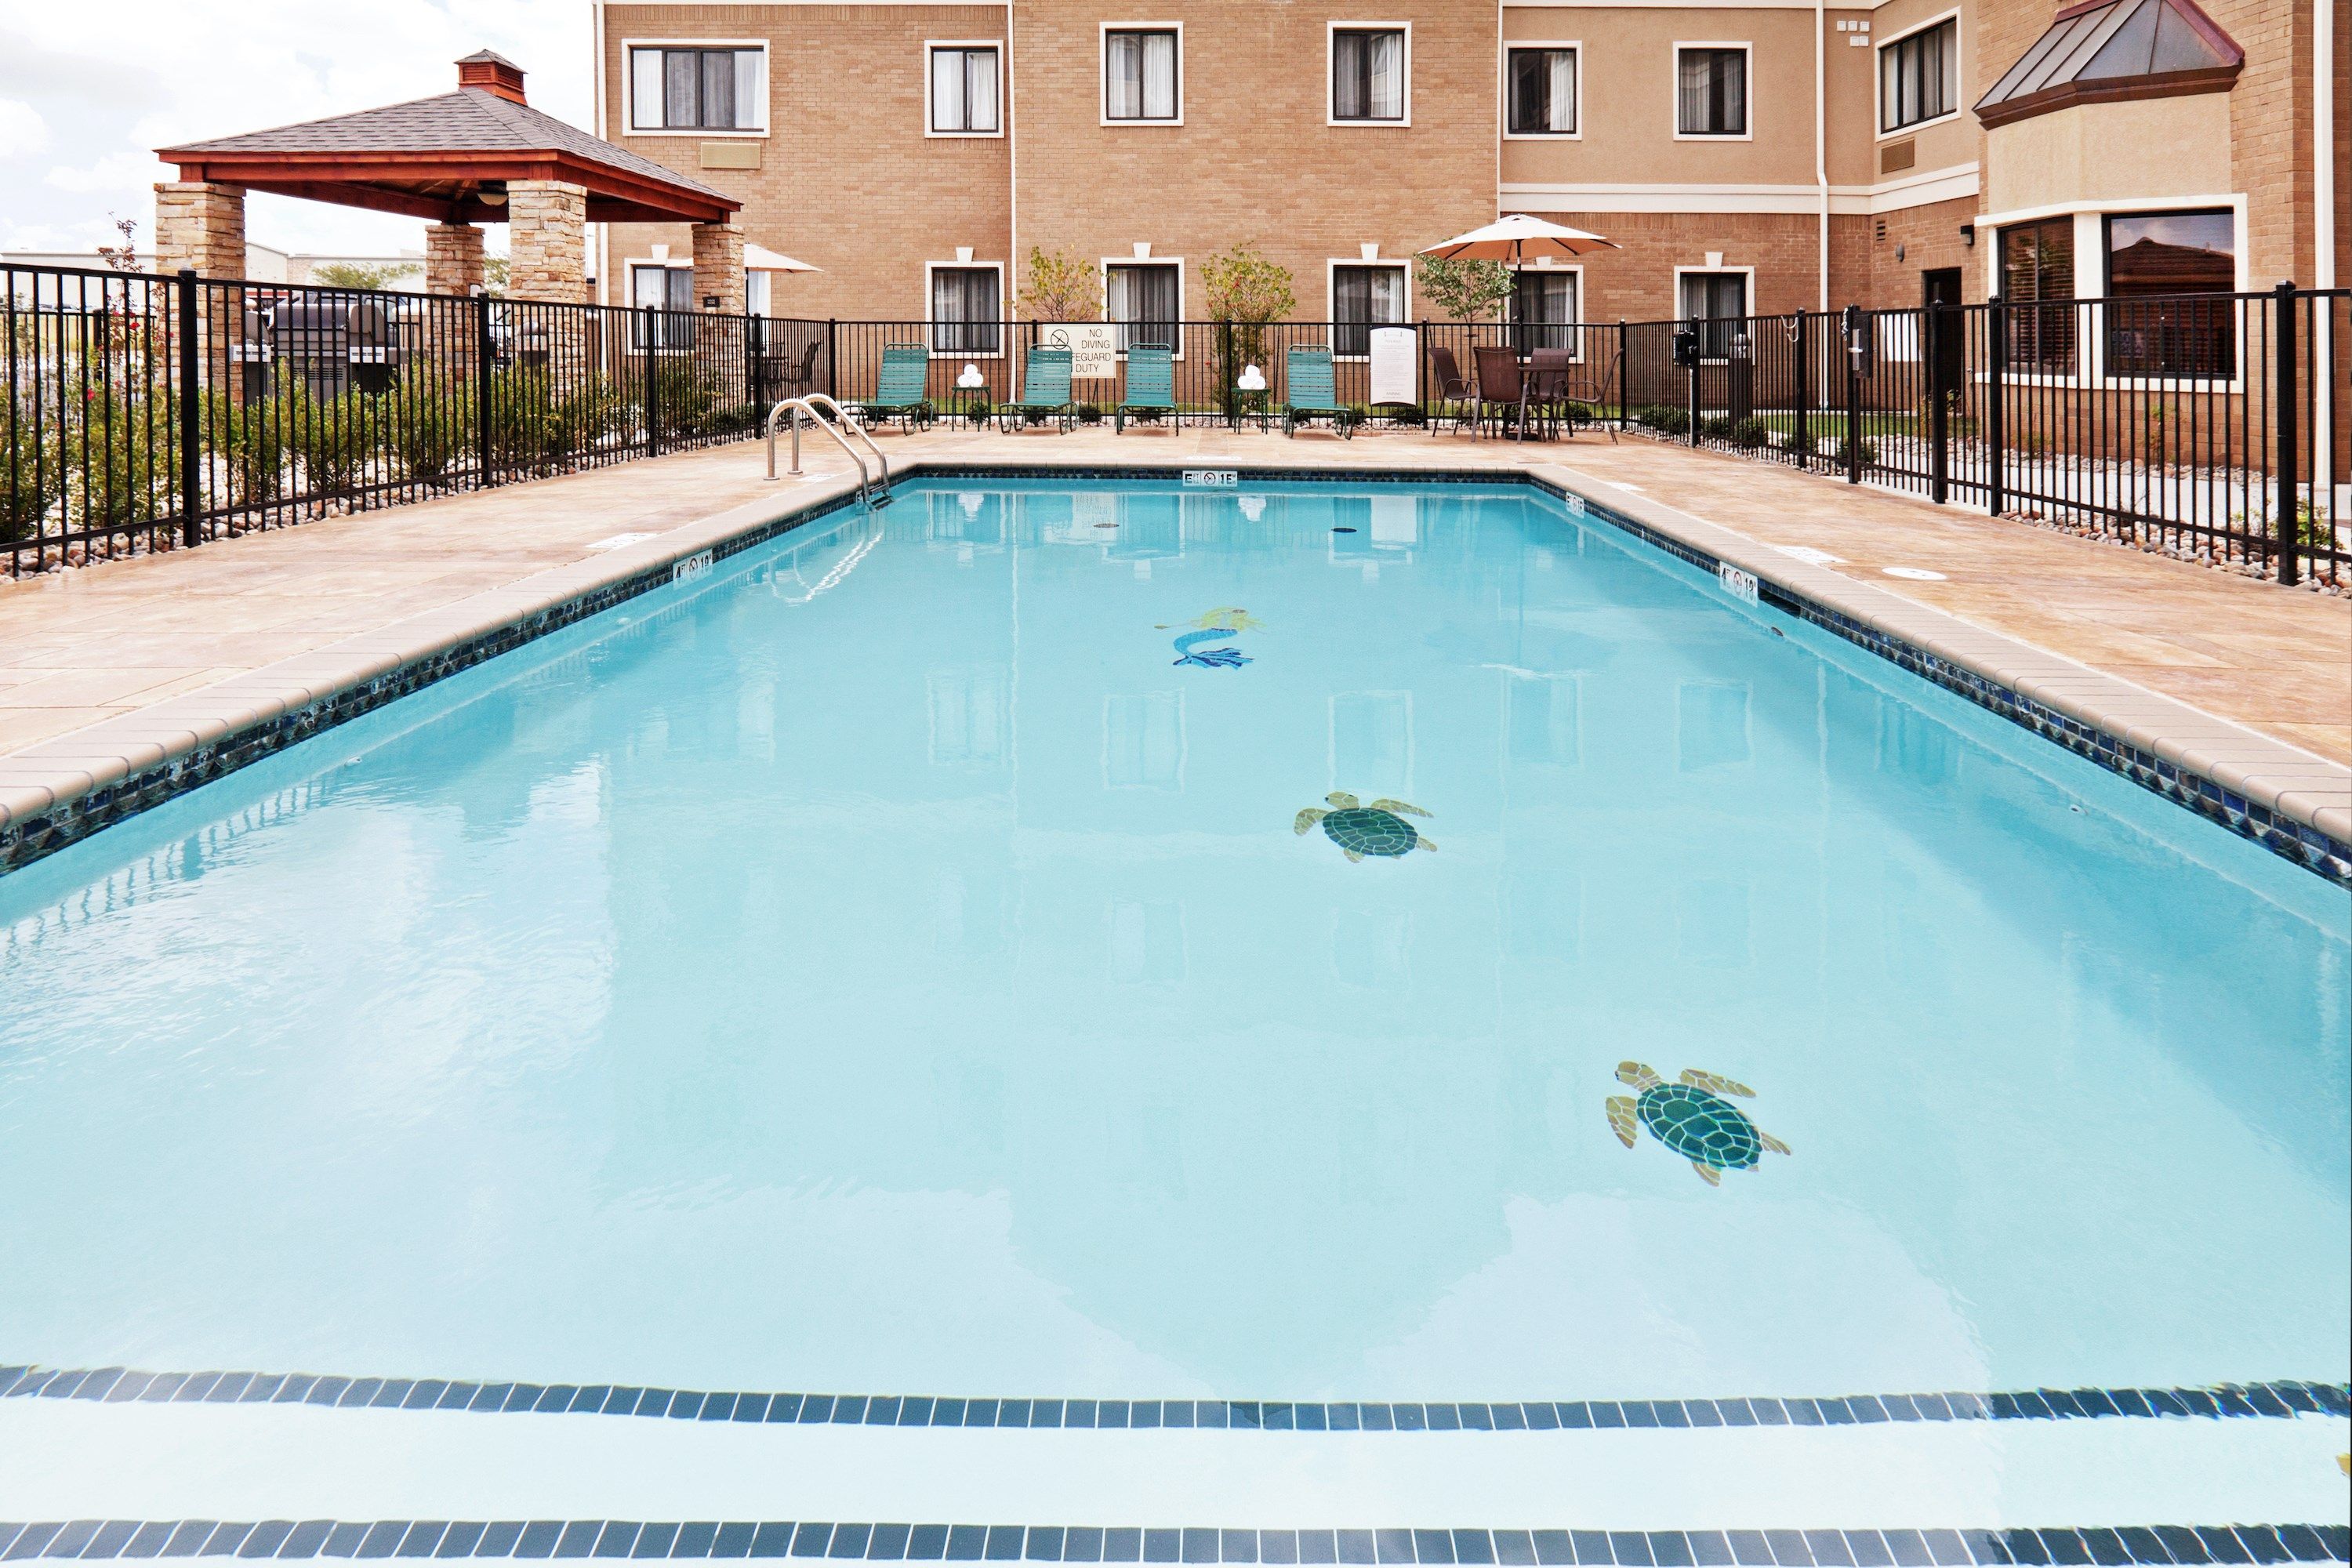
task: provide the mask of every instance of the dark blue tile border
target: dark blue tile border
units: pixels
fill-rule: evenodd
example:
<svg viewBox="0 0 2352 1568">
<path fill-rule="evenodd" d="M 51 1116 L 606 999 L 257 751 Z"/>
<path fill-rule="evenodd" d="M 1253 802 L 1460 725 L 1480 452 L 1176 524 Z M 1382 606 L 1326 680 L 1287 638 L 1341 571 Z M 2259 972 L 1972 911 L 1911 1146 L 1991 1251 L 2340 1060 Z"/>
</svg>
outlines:
<svg viewBox="0 0 2352 1568">
<path fill-rule="evenodd" d="M 0 1398 L 68 1398 L 103 1403 L 286 1403 L 354 1408 L 619 1415 L 760 1424 L 1078 1428 L 1204 1428 L 1313 1432 L 1512 1433 L 1528 1431 L 2107 1418 L 2288 1418 L 2305 1414 L 2352 1417 L 2352 1385 L 2290 1381 L 2168 1389 L 2095 1389 L 1723 1399 L 1403 1403 L 1016 1398 L 727 1392 L 218 1372 L 159 1373 L 121 1368 L 80 1369 L 0 1365 Z"/>
<path fill-rule="evenodd" d="M 1304 1530 L 755 1521 L 84 1521 L 0 1523 L 0 1560 L 221 1557 L 576 1558 L 780 1558 L 873 1561 L 1324 1564 L 1573 1565 L 1587 1568 L 1958 1568 L 2014 1564 L 2179 1565 L 2352 1562 L 2352 1533 L 2340 1525 L 2151 1526 L 2025 1529 L 1631 1531 L 1393 1528 Z"/>
</svg>

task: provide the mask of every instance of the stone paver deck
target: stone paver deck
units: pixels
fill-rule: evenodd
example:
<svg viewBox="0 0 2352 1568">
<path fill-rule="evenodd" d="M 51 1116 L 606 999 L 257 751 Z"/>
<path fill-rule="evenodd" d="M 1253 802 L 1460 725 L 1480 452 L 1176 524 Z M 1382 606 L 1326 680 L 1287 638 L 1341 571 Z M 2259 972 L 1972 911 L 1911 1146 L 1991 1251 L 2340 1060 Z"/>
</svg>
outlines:
<svg viewBox="0 0 2352 1568">
<path fill-rule="evenodd" d="M 748 527 L 766 510 L 842 489 L 847 460 L 813 440 L 808 479 L 765 483 L 759 447 L 738 445 L 289 529 L 0 585 L 0 796 L 56 760 L 78 757 L 76 731 L 129 734 L 128 719 L 144 722 L 168 754 L 195 693 L 294 673 L 320 648 L 318 679 L 350 666 L 351 638 L 384 668 L 464 626 L 524 612 L 566 582 L 585 588 L 628 559 Z M 1202 428 L 1114 434 L 1106 426 L 1061 435 L 940 431 L 881 438 L 895 462 L 1243 463 L 1379 468 L 1562 466 L 1602 500 L 1610 485 L 1769 546 L 1822 551 L 1867 602 L 1923 606 L 2113 675 L 2301 750 L 2305 758 L 2273 752 L 2271 772 L 2303 773 L 2328 796 L 2342 793 L 2352 752 L 2352 600 L 2293 591 L 2108 545 L 1753 462 L 1631 437 L 1526 444 L 1402 432 L 1347 440 Z M 624 532 L 667 537 L 600 552 L 590 547 Z M 1911 582 L 1883 575 L 1885 566 L 1927 568 L 1945 580 Z M 20 797 L 0 801 L 0 815 L 41 808 Z"/>
</svg>

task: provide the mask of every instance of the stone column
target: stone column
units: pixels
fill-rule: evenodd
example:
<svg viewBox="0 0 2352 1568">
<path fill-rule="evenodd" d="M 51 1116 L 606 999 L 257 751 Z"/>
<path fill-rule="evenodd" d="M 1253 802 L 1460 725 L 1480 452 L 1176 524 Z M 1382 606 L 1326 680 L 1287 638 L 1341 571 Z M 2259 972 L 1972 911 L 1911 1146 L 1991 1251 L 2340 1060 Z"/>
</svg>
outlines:
<svg viewBox="0 0 2352 1568">
<path fill-rule="evenodd" d="M 166 274 L 191 268 L 203 278 L 237 279 L 246 276 L 245 189 L 241 186 L 206 182 L 165 182 L 156 184 L 154 229 L 158 269 Z"/>
<path fill-rule="evenodd" d="M 698 223 L 692 226 L 692 243 L 695 308 L 740 316 L 746 309 L 745 242 L 742 231 L 725 222 Z"/>
<path fill-rule="evenodd" d="M 509 181 L 507 207 L 509 228 L 509 297 L 518 300 L 572 303 L 586 303 L 585 188 L 564 182 Z"/>
<path fill-rule="evenodd" d="M 469 223 L 434 223 L 427 226 L 425 236 L 425 287 L 427 294 L 466 296 L 485 281 L 483 234 L 478 226 Z"/>
</svg>

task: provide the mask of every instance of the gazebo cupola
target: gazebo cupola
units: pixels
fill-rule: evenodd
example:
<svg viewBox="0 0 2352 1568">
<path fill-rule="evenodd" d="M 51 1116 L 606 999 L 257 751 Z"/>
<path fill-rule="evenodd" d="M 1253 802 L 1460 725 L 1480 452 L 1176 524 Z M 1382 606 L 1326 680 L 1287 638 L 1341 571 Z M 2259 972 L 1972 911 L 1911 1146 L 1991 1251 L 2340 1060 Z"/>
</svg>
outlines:
<svg viewBox="0 0 2352 1568">
<path fill-rule="evenodd" d="M 160 266 L 234 279 L 244 270 L 244 193 L 256 190 L 427 218 L 426 287 L 435 293 L 465 293 L 483 281 L 481 223 L 509 225 L 509 294 L 525 299 L 584 302 L 587 222 L 685 221 L 695 226 L 696 295 L 733 311 L 743 307 L 742 237 L 730 220 L 740 201 L 529 106 L 520 67 L 485 49 L 457 61 L 459 85 L 455 92 L 289 126 L 159 150 L 159 158 L 178 167 L 180 180 L 157 184 L 156 239 Z"/>
</svg>

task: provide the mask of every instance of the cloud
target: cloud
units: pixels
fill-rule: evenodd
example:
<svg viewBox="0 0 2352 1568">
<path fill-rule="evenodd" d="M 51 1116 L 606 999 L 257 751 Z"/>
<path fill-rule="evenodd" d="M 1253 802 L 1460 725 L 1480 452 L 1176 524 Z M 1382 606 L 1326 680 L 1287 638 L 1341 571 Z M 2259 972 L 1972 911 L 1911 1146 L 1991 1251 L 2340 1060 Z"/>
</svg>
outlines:
<svg viewBox="0 0 2352 1568">
<path fill-rule="evenodd" d="M 47 124 L 41 114 L 29 104 L 13 99 L 0 98 L 0 161 L 20 158 L 42 151 L 49 142 Z"/>
<path fill-rule="evenodd" d="M 170 172 L 150 153 L 124 153 L 110 154 L 85 167 L 54 166 L 45 177 L 45 184 L 62 191 L 121 197 L 139 197 L 148 194 L 155 181 L 169 177 Z"/>
</svg>

